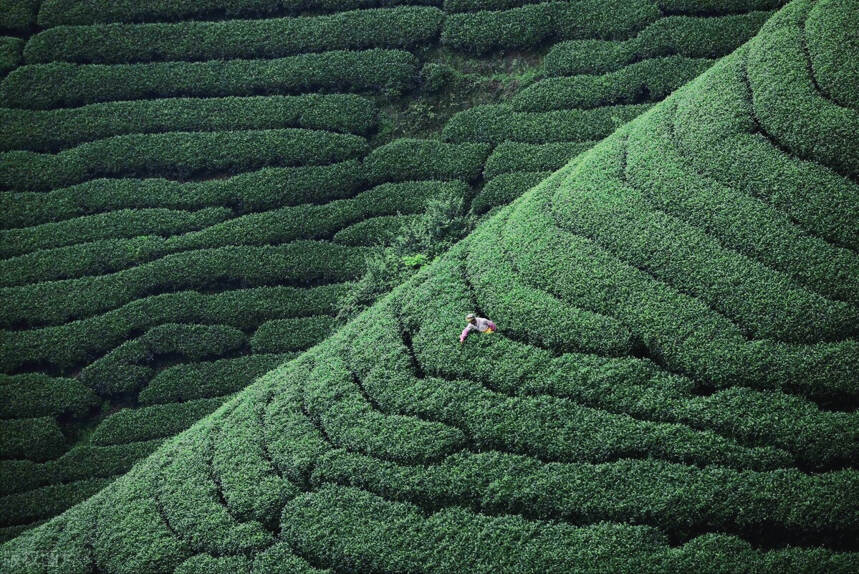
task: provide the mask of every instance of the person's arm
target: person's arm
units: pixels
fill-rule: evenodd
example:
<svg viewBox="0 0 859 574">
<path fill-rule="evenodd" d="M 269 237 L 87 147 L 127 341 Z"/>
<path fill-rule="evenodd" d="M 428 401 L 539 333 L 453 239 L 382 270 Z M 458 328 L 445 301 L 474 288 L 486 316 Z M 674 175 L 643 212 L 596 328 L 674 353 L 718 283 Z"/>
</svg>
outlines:
<svg viewBox="0 0 859 574">
<path fill-rule="evenodd" d="M 465 327 L 465 328 L 462 332 L 459 339 L 461 344 L 464 343 L 465 340 L 469 335 L 472 329 L 472 325 L 470 324 Z"/>
<path fill-rule="evenodd" d="M 488 320 L 488 324 L 489 328 L 493 331 L 497 331 L 497 328 L 495 324 L 490 320 Z"/>
</svg>

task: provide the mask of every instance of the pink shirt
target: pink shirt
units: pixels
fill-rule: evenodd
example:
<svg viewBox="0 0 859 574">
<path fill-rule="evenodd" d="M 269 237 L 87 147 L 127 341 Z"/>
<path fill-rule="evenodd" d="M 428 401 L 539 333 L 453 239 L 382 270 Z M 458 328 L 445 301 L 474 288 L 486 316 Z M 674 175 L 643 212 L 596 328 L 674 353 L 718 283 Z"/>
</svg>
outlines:
<svg viewBox="0 0 859 574">
<path fill-rule="evenodd" d="M 496 325 L 491 320 L 480 317 L 475 317 L 475 323 L 468 323 L 467 325 L 460 335 L 460 342 L 462 342 L 474 331 L 484 332 L 488 329 L 497 330 Z"/>
</svg>

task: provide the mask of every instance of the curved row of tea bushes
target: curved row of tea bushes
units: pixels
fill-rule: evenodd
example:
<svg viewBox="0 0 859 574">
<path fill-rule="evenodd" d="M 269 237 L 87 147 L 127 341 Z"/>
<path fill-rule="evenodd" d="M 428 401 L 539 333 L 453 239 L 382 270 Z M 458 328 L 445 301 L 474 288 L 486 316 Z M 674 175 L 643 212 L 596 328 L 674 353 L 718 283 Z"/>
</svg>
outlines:
<svg viewBox="0 0 859 574">
<path fill-rule="evenodd" d="M 101 396 L 138 392 L 156 374 L 158 356 L 179 357 L 184 360 L 197 361 L 225 356 L 238 352 L 246 348 L 248 341 L 246 335 L 236 328 L 223 325 L 168 324 L 155 326 L 141 336 L 126 342 L 84 368 L 80 374 L 79 380 Z"/>
<path fill-rule="evenodd" d="M 44 28 L 70 24 L 89 24 L 115 22 L 176 21 L 200 19 L 223 16 L 228 18 L 247 17 L 268 17 L 281 14 L 324 13 L 385 6 L 408 5 L 441 5 L 443 0 L 152 0 L 142 3 L 131 0 L 42 0 L 38 15 L 39 25 Z"/>
<path fill-rule="evenodd" d="M 0 459 L 25 459 L 37 461 L 49 460 L 62 454 L 66 447 L 66 440 L 54 417 L 23 418 L 6 420 L 0 418 Z"/>
<path fill-rule="evenodd" d="M 17 67 L 21 63 L 22 57 L 22 52 L 24 45 L 24 41 L 20 38 L 0 36 L 0 76 L 3 76 Z"/>
<path fill-rule="evenodd" d="M 441 39 L 443 45 L 451 49 L 480 55 L 495 50 L 520 50 L 533 49 L 545 43 L 580 38 L 622 39 L 634 33 L 661 17 L 661 13 L 654 3 L 632 0 L 615 0 L 608 2 L 593 0 L 580 0 L 575 2 L 549 2 L 524 6 L 502 11 L 482 11 L 471 13 L 457 13 L 448 15 L 444 23 Z"/>
<path fill-rule="evenodd" d="M 626 413 L 640 419 L 679 423 L 701 430 L 709 430 L 747 445 L 770 445 L 788 451 L 806 468 L 839 468 L 855 458 L 859 447 L 859 428 L 856 414 L 820 410 L 814 403 L 802 397 L 738 387 L 702 396 L 698 385 L 692 379 L 665 372 L 651 360 L 635 358 L 643 344 L 610 315 L 593 313 L 561 301 L 518 280 L 499 277 L 510 269 L 501 245 L 504 233 L 499 220 L 478 231 L 473 240 L 494 245 L 470 250 L 463 270 L 451 271 L 451 277 L 460 275 L 473 292 L 470 298 L 463 287 L 456 288 L 462 299 L 456 303 L 459 309 L 477 309 L 481 312 L 500 317 L 505 326 L 500 337 L 485 345 L 480 338 L 459 349 L 456 341 L 445 338 L 427 347 L 422 336 L 415 339 L 415 351 L 419 366 L 424 372 L 447 379 L 476 379 L 493 388 L 526 395 L 552 395 L 569 398 L 581 404 L 616 413 Z M 429 332 L 455 332 L 457 321 L 454 305 L 437 315 L 418 314 L 413 321 Z M 416 310 L 438 296 L 437 283 L 427 284 L 412 305 Z M 633 357 L 616 357 L 618 351 L 632 347 Z M 518 342 L 524 340 L 537 348 Z"/>
<path fill-rule="evenodd" d="M 859 83 L 859 66 L 854 58 L 844 57 L 837 48 L 855 41 L 854 31 L 859 25 L 856 11 L 848 0 L 825 0 L 814 3 L 804 23 L 803 37 L 812 67 L 813 79 L 824 95 L 842 106 L 855 108 L 859 107 L 859 94 L 855 88 Z"/>
<path fill-rule="evenodd" d="M 166 250 L 203 249 L 231 245 L 255 245 L 278 244 L 300 239 L 320 239 L 327 238 L 346 226 L 373 216 L 422 213 L 429 198 L 445 194 L 458 197 L 464 197 L 469 188 L 464 182 L 456 181 L 447 182 L 431 180 L 381 184 L 348 199 L 337 200 L 321 205 L 304 205 L 285 207 L 281 209 L 246 215 L 214 225 L 202 230 L 169 238 L 164 245 Z M 451 148 L 467 148 L 468 144 L 457 146 L 451 144 Z"/>
<path fill-rule="evenodd" d="M 735 324 L 695 297 L 666 285 L 633 264 L 622 261 L 593 242 L 571 233 L 552 233 L 525 241 L 520 238 L 529 235 L 524 230 L 553 229 L 556 223 L 547 205 L 552 193 L 545 188 L 534 201 L 540 208 L 527 211 L 517 210 L 509 222 L 507 250 L 515 255 L 516 264 L 529 283 L 578 306 L 617 318 L 639 333 L 641 338 L 659 349 L 658 359 L 675 372 L 686 374 L 711 389 L 739 385 L 760 389 L 782 389 L 836 404 L 844 400 L 855 401 L 856 391 L 851 374 L 857 367 L 857 343 L 851 339 L 836 342 L 820 341 L 808 345 L 785 343 L 769 340 L 748 340 Z M 566 273 L 558 274 L 553 266 L 561 253 L 567 258 Z M 609 177 L 600 187 L 614 188 Z M 567 198 L 558 198 L 556 205 L 563 205 Z M 830 319 L 837 322 L 841 319 L 836 312 Z"/>
<path fill-rule="evenodd" d="M 855 306 L 859 305 L 859 256 L 850 250 L 834 246 L 820 238 L 811 236 L 776 207 L 726 186 L 714 184 L 686 166 L 684 158 L 673 149 L 672 124 L 676 119 L 671 105 L 644 120 L 647 128 L 631 134 L 626 159 L 626 182 L 645 203 L 675 219 L 706 231 L 723 245 L 789 278 L 793 283 L 819 295 Z M 850 202 L 859 207 L 859 197 L 853 201 L 840 203 L 843 219 L 855 217 L 859 212 L 849 213 Z M 825 333 L 825 320 L 822 314 L 818 318 L 816 333 L 818 337 Z M 803 298 L 793 298 L 789 306 L 798 310 Z M 799 326 L 789 329 L 797 334 L 803 331 Z M 785 312 L 781 319 L 785 321 L 791 312 Z M 684 181 L 684 186 L 677 186 L 676 181 Z M 782 280 L 769 280 L 773 285 Z M 665 192 L 666 188 L 674 192 L 670 195 Z"/>
<path fill-rule="evenodd" d="M 676 55 L 691 58 L 718 58 L 726 55 L 754 36 L 772 12 L 751 12 L 746 14 L 703 18 L 697 17 L 672 16 L 660 19 L 648 26 L 633 38 L 619 42 L 599 40 L 575 40 L 556 44 L 547 54 L 543 63 L 545 73 L 550 76 L 570 76 L 578 74 L 601 74 L 611 72 L 645 59 Z"/>
<path fill-rule="evenodd" d="M 654 2 L 663 13 L 672 14 L 680 13 L 685 14 L 716 14 L 755 10 L 773 9 L 783 4 L 785 0 L 709 0 L 705 1 L 697 0 L 656 0 Z M 449 12 L 473 12 L 483 10 L 502 10 L 546 1 L 544 0 L 444 0 L 444 11 Z"/>
<path fill-rule="evenodd" d="M 545 171 L 529 172 L 525 171 L 507 173 L 503 173 L 492 179 L 485 185 L 473 200 L 471 206 L 475 213 L 482 214 L 487 212 L 494 207 L 504 205 L 513 201 L 523 193 L 546 178 L 551 172 Z"/>
<path fill-rule="evenodd" d="M 117 136 L 84 144 L 51 155 L 25 151 L 6 152 L 0 155 L 0 188 L 18 191 L 47 191 L 101 177 L 162 175 L 182 179 L 222 173 L 245 172 L 271 166 L 290 166 L 334 163 L 363 155 L 367 148 L 367 141 L 359 136 L 317 130 L 287 129 L 211 132 L 171 132 L 160 134 L 137 134 Z"/>
<path fill-rule="evenodd" d="M 376 109 L 372 100 L 352 94 L 304 94 L 296 96 L 265 96 L 210 98 L 180 98 L 161 100 L 124 101 L 95 104 L 70 109 L 44 110 L 0 109 L 0 121 L 5 126 L 0 138 L 0 150 L 23 150 L 51 152 L 99 139 L 125 134 L 183 131 L 213 131 L 273 129 L 291 127 L 325 130 L 364 135 L 376 125 Z"/>
<path fill-rule="evenodd" d="M 455 144 L 432 140 L 401 138 L 371 151 L 364 160 L 365 176 L 369 182 L 375 183 L 430 179 L 462 179 L 468 181 L 478 178 L 490 150 L 488 145 L 477 143 L 465 143 Z"/>
<path fill-rule="evenodd" d="M 163 238 L 155 236 L 139 236 L 129 239 L 106 239 L 63 247 L 44 249 L 22 255 L 0 260 L 0 286 L 4 287 L 25 285 L 38 282 L 77 278 L 89 275 L 99 275 L 114 272 L 146 262 L 166 255 Z"/>
<path fill-rule="evenodd" d="M 63 230 L 64 224 L 49 224 L 4 235 L 20 240 L 18 247 L 31 247 L 39 250 L 0 261 L 0 286 L 13 286 L 52 280 L 68 279 L 110 273 L 145 263 L 179 251 L 234 245 L 259 245 L 284 243 L 300 239 L 324 239 L 357 222 L 363 222 L 375 216 L 420 213 L 431 196 L 444 193 L 464 197 L 469 187 L 463 182 L 423 181 L 381 185 L 359 194 L 351 199 L 337 200 L 321 205 L 302 205 L 237 217 L 228 221 L 216 220 L 204 229 L 166 238 L 155 236 L 135 236 L 129 239 L 106 239 L 49 249 L 32 245 L 39 239 L 59 241 L 63 238 L 74 240 L 74 233 L 62 232 L 59 238 L 36 232 Z M 81 224 L 113 221 L 117 215 L 130 213 L 123 211 L 71 220 Z M 370 245 L 383 236 L 372 233 L 363 237 L 365 242 L 339 241 L 344 244 Z M 124 226 L 115 235 L 126 235 Z"/>
<path fill-rule="evenodd" d="M 150 440 L 175 435 L 188 428 L 198 420 L 213 412 L 232 396 L 226 395 L 220 397 L 208 398 L 176 403 L 148 406 L 135 409 L 124 409 L 108 417 L 96 429 L 91 438 L 93 444 L 103 446 Z"/>
<path fill-rule="evenodd" d="M 560 109 L 593 108 L 610 105 L 637 103 L 662 100 L 675 90 L 699 75 L 713 64 L 711 59 L 692 59 L 679 56 L 670 56 L 662 58 L 651 58 L 603 75 L 581 75 L 559 78 L 549 78 L 535 83 L 518 92 L 510 101 L 516 111 L 529 111 L 536 112 Z"/>
<path fill-rule="evenodd" d="M 836 341 L 856 335 L 859 324 L 859 310 L 845 303 L 829 299 L 792 281 L 790 277 L 754 257 L 745 255 L 721 244 L 719 231 L 698 226 L 696 217 L 690 218 L 691 223 L 660 208 L 667 203 L 680 203 L 685 197 L 674 197 L 671 201 L 660 198 L 681 179 L 671 178 L 671 184 L 664 180 L 655 182 L 650 193 L 656 196 L 658 207 L 653 207 L 641 197 L 644 193 L 635 188 L 621 186 L 612 177 L 613 171 L 621 165 L 626 143 L 618 137 L 611 147 L 604 145 L 594 160 L 584 159 L 579 168 L 576 184 L 568 186 L 564 196 L 554 198 L 555 216 L 559 226 L 593 242 L 594 246 L 678 292 L 695 297 L 748 337 L 793 342 Z M 651 113 L 639 125 L 649 143 L 654 141 L 654 130 L 647 121 L 660 117 Z M 659 156 L 661 170 L 665 159 L 664 150 Z M 693 192 L 688 195 L 699 202 L 703 199 Z M 636 141 L 636 152 L 647 144 Z M 629 163 L 629 172 L 638 167 Z M 756 226 L 748 232 L 761 232 Z M 858 263 L 847 259 L 843 264 Z"/>
<path fill-rule="evenodd" d="M 159 208 L 127 209 L 73 218 L 53 223 L 44 223 L 29 227 L 0 230 L 0 257 L 11 257 L 32 253 L 33 257 L 25 261 L 31 262 L 41 257 L 37 250 L 60 248 L 119 238 L 139 241 L 127 245 L 132 248 L 146 249 L 146 234 L 165 236 L 202 229 L 230 219 L 232 210 L 222 207 L 212 207 L 193 211 L 188 211 Z M 99 256 L 95 251 L 102 246 L 110 251 L 112 244 L 108 243 L 92 246 L 93 251 L 88 256 L 98 260 Z M 127 257 L 135 257 L 141 254 L 129 253 Z M 27 274 L 28 269 L 19 271 Z M 50 265 L 46 260 L 42 265 Z M 80 249 L 87 249 L 85 245 Z"/>
<path fill-rule="evenodd" d="M 334 50 L 380 48 L 410 48 L 433 43 L 441 31 L 444 13 L 437 8 L 404 6 L 390 9 L 359 10 L 324 16 L 207 22 L 186 21 L 177 23 L 96 25 L 92 26 L 66 26 L 51 28 L 30 38 L 24 51 L 24 61 L 29 64 L 63 61 L 77 63 L 118 64 L 156 61 L 277 58 L 299 54 Z"/>
<path fill-rule="evenodd" d="M 217 206 L 227 207 L 239 214 L 307 203 L 320 203 L 352 196 L 364 186 L 363 165 L 357 159 L 328 165 L 281 168 L 267 168 L 226 178 L 184 183 L 166 179 L 100 179 L 49 192 L 0 192 L 0 228 L 33 226 L 43 223 L 70 219 L 91 214 L 125 209 L 166 208 L 181 210 L 191 210 Z"/>
<path fill-rule="evenodd" d="M 251 347 L 254 353 L 283 353 L 303 350 L 313 346 L 326 338 L 337 327 L 337 322 L 329 316 L 311 316 L 307 317 L 274 320 L 262 324 L 251 339 Z"/>
<path fill-rule="evenodd" d="M 352 246 L 374 246 L 386 244 L 399 234 L 400 230 L 411 223 L 417 221 L 420 215 L 393 215 L 391 216 L 382 216 L 369 218 L 342 229 L 333 235 L 332 240 L 337 243 Z"/>
<path fill-rule="evenodd" d="M 37 14 L 40 8 L 41 0 L 4 0 L 0 6 L 0 29 L 23 33 L 29 32 L 36 25 Z"/>
<path fill-rule="evenodd" d="M 738 57 L 716 64 L 704 79 L 695 82 L 685 94 L 678 94 L 676 115 L 671 128 L 674 143 L 688 165 L 703 176 L 750 196 L 782 212 L 807 234 L 855 251 L 859 250 L 859 236 L 853 232 L 853 223 L 859 215 L 859 185 L 818 164 L 793 157 L 770 143 L 760 132 L 748 90 L 743 89 L 745 48 L 741 48 Z"/>
<path fill-rule="evenodd" d="M 762 571 L 781 568 L 791 571 L 807 571 L 821 567 L 833 572 L 849 572 L 856 565 L 852 556 L 819 549 L 804 548 L 766 551 L 757 549 L 738 538 L 722 534 L 711 534 L 693 539 L 679 546 L 670 546 L 666 536 L 653 527 L 627 524 L 603 523 L 581 526 L 555 521 L 535 521 L 512 515 L 489 516 L 456 506 L 429 513 L 414 504 L 393 502 L 354 488 L 328 485 L 318 490 L 307 493 L 287 503 L 282 520 L 282 534 L 302 555 L 338 569 L 346 569 L 356 561 L 375 571 L 405 571 L 425 573 L 451 572 L 461 568 L 471 572 L 489 573 L 500 570 L 517 574 L 529 572 L 564 573 L 574 564 L 583 571 L 635 571 L 647 565 L 656 571 L 681 572 L 702 564 L 729 571 L 753 567 Z"/>
<path fill-rule="evenodd" d="M 110 483 L 111 479 L 99 478 L 92 478 L 76 482 L 46 486 L 27 492 L 12 494 L 0 497 L 0 523 L 4 526 L 30 523 L 40 519 L 49 518 L 57 515 L 69 507 L 85 500 L 101 490 Z"/>
<path fill-rule="evenodd" d="M 0 288 L 1 326 L 24 325 L 31 327 L 55 325 L 104 313 L 149 295 L 187 289 L 201 289 L 238 283 L 242 286 L 259 286 L 281 284 L 300 286 L 347 281 L 355 278 L 363 269 L 366 249 L 342 246 L 327 242 L 297 241 L 281 246 L 231 246 L 178 253 L 112 274 L 36 284 L 19 287 Z M 94 292 L 101 294 L 98 298 L 91 297 Z"/>
<path fill-rule="evenodd" d="M 255 354 L 234 358 L 174 365 L 158 372 L 148 383 L 138 395 L 139 404 L 146 405 L 171 403 L 219 396 L 234 393 L 243 389 L 260 376 L 294 357 L 295 353 L 283 353 L 279 354 Z"/>
<path fill-rule="evenodd" d="M 649 109 L 650 104 L 608 106 L 589 110 L 560 110 L 548 112 L 517 112 L 508 104 L 477 106 L 458 113 L 445 125 L 442 133 L 444 140 L 452 142 L 484 142 L 494 144 L 510 141 L 536 144 L 554 142 L 587 141 L 603 138 L 615 131 L 620 126 Z"/>
<path fill-rule="evenodd" d="M 813 4 L 810 0 L 792 2 L 764 25 L 769 33 L 759 36 L 750 42 L 747 63 L 747 81 L 752 94 L 753 109 L 762 129 L 773 139 L 796 155 L 829 167 L 851 178 L 855 184 L 859 178 L 859 110 L 841 106 L 827 99 L 817 90 L 810 62 L 805 52 L 803 34 L 804 23 Z"/>
<path fill-rule="evenodd" d="M 83 367 L 139 333 L 163 323 L 189 323 L 229 325 L 244 330 L 253 330 L 267 320 L 314 314 L 336 314 L 337 301 L 349 284 L 338 283 L 306 289 L 283 286 L 228 290 L 208 295 L 195 291 L 184 291 L 138 298 L 114 310 L 89 318 L 57 326 L 18 331 L 0 331 L 0 337 L 7 352 L 0 356 L 0 367 L 5 372 L 20 370 L 28 365 L 51 366 L 61 369 L 71 369 Z"/>
<path fill-rule="evenodd" d="M 488 180 L 504 173 L 517 172 L 529 172 L 554 171 L 561 168 L 571 160 L 594 145 L 594 141 L 572 142 L 556 142 L 544 144 L 534 144 L 505 141 L 496 146 L 486 162 L 483 171 L 483 176 Z"/>
<path fill-rule="evenodd" d="M 456 454 L 436 465 L 411 467 L 335 449 L 323 455 L 312 476 L 312 485 L 323 488 L 327 482 L 360 488 L 385 498 L 418 504 L 425 510 L 438 511 L 455 504 L 490 514 L 519 514 L 534 519 L 563 519 L 586 525 L 606 521 L 650 525 L 676 539 L 687 539 L 695 533 L 712 530 L 740 535 L 751 534 L 765 525 L 815 540 L 814 533 L 835 530 L 843 541 L 859 527 L 853 518 L 856 503 L 842 496 L 855 478 L 855 472 L 840 471 L 812 476 L 793 470 L 759 472 L 710 467 L 703 469 L 655 460 L 628 460 L 594 465 L 577 463 L 542 464 L 531 458 L 497 452 Z M 820 499 L 826 500 L 826 511 L 820 512 Z M 687 521 L 686 515 L 694 513 L 694 521 Z M 797 515 L 796 508 L 806 511 Z"/>
<path fill-rule="evenodd" d="M 0 375 L 0 419 L 40 417 L 44 416 L 68 414 L 79 418 L 85 415 L 94 407 L 99 404 L 98 398 L 77 379 L 52 377 L 39 373 L 29 373 L 14 376 Z"/>
<path fill-rule="evenodd" d="M 4 494 L 22 492 L 47 485 L 65 483 L 88 479 L 113 477 L 127 472 L 137 460 L 148 455 L 163 443 L 162 439 L 155 439 L 150 441 L 138 442 L 109 446 L 80 445 L 73 448 L 58 458 L 42 463 L 25 460 L 0 461 L 0 473 Z"/>
<path fill-rule="evenodd" d="M 496 449 L 535 457 L 545 462 L 603 462 L 625 458 L 655 458 L 698 465 L 713 463 L 740 468 L 777 469 L 790 463 L 787 452 L 770 447 L 746 447 L 710 431 L 697 431 L 683 425 L 659 423 L 587 407 L 560 397 L 509 394 L 507 389 L 496 389 L 484 383 L 462 379 L 422 378 L 407 370 L 376 369 L 366 376 L 354 362 L 352 366 L 367 397 L 343 391 L 339 399 L 329 399 L 318 414 L 322 426 L 334 445 L 389 460 L 413 464 L 395 452 L 392 444 L 377 445 L 376 438 L 359 440 L 362 422 L 357 416 L 347 421 L 336 414 L 346 410 L 356 410 L 361 402 L 375 405 L 390 417 L 404 415 L 416 416 L 421 420 L 444 424 L 462 432 L 472 450 L 483 451 Z M 392 313 L 386 306 L 373 317 L 378 324 L 393 323 L 385 335 L 375 332 L 368 337 L 358 336 L 355 345 L 372 338 L 380 361 L 400 362 L 408 357 L 396 331 L 396 316 L 384 321 L 378 313 Z M 413 335 L 416 355 L 421 356 L 425 339 L 440 340 L 425 328 L 438 332 L 437 325 L 427 326 Z M 411 453 L 406 458 L 419 457 L 414 451 L 423 440 L 396 446 L 399 452 Z M 448 361 L 455 361 L 468 351 L 448 352 Z M 448 347 L 460 345 L 454 335 Z M 391 358 L 379 356 L 384 348 Z M 447 277 L 435 276 L 440 281 L 451 281 Z M 334 359 L 328 357 L 325 364 L 331 366 Z M 430 451 L 422 451 L 421 458 L 430 455 Z M 308 398 L 311 415 L 315 411 Z M 451 318 L 436 322 L 450 323 Z M 338 388 L 347 382 L 337 382 Z"/>
<path fill-rule="evenodd" d="M 10 73 L 0 85 L 0 104 L 6 107 L 37 109 L 80 106 L 100 102 L 176 97 L 218 97 L 348 90 L 398 93 L 408 88 L 417 76 L 417 58 L 408 52 L 397 50 L 373 49 L 364 51 L 336 51 L 315 53 L 270 60 L 215 60 L 207 62 L 176 62 L 116 65 L 55 63 L 22 66 Z"/>
</svg>

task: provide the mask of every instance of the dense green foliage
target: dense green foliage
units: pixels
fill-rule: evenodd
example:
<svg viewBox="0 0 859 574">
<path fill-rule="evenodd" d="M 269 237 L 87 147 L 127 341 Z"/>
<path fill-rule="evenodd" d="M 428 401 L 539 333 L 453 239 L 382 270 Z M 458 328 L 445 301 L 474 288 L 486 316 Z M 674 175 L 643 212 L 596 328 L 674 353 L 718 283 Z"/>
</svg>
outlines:
<svg viewBox="0 0 859 574">
<path fill-rule="evenodd" d="M 856 498 L 859 303 L 856 182 L 853 12 L 847 0 L 798 0 L 769 21 L 764 33 L 690 85 L 681 86 L 756 34 L 780 0 L 631 0 L 556 2 L 525 0 L 186 0 L 160 1 L 46 0 L 40 3 L 0 2 L 0 78 L 0 222 L 0 541 L 35 528 L 0 550 L 0 569 L 24 572 L 625 571 L 854 571 L 858 528 Z M 501 330 L 456 342 L 467 311 L 491 317 Z"/>
<path fill-rule="evenodd" d="M 268 60 L 214 60 L 203 62 L 175 62 L 109 65 L 79 65 L 60 62 L 22 66 L 10 73 L 0 86 L 0 103 L 6 106 L 33 109 L 76 106 L 99 102 L 188 96 L 197 97 L 241 96 L 274 93 L 291 93 L 311 91 L 361 90 L 370 91 L 383 89 L 391 93 L 398 93 L 410 85 L 417 71 L 417 59 L 406 51 L 373 49 L 364 51 L 335 51 L 300 55 Z"/>
<path fill-rule="evenodd" d="M 706 18 L 679 16 L 671 16 L 655 21 L 632 38 L 623 41 L 577 40 L 556 44 L 546 56 L 544 64 L 547 75 L 554 76 L 607 73 L 644 59 L 675 55 L 691 58 L 717 58 L 725 55 L 755 35 L 763 22 L 770 16 L 770 12 L 752 12 L 745 14 Z"/>
<path fill-rule="evenodd" d="M 35 36 L 27 43 L 23 58 L 28 64 L 58 61 L 117 64 L 134 62 L 252 58 L 275 58 L 310 52 L 381 47 L 392 48 L 407 48 L 432 42 L 439 33 L 444 15 L 439 9 L 426 7 L 401 7 L 392 9 L 360 10 L 316 17 L 255 20 L 233 20 L 222 22 L 185 22 L 173 24 L 154 24 L 51 28 Z"/>
<path fill-rule="evenodd" d="M 5 125 L 0 137 L 1 150 L 26 149 L 34 151 L 54 151 L 94 140 L 118 135 L 178 131 L 214 131 L 246 129 L 250 130 L 295 127 L 364 134 L 374 126 L 376 111 L 372 101 L 358 96 L 346 94 L 306 94 L 297 96 L 202 98 L 186 98 L 115 102 L 43 111 L 0 108 L 0 121 Z"/>
</svg>

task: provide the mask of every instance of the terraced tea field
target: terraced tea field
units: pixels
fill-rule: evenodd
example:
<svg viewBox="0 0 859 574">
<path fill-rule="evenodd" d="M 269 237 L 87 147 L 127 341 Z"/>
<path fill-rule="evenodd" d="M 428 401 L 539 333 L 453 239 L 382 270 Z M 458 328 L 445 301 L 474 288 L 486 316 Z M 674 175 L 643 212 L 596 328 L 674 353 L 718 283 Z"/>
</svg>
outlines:
<svg viewBox="0 0 859 574">
<path fill-rule="evenodd" d="M 849 0 L 764 1 L 615 0 L 611 2 L 283 0 L 135 2 L 49 0 L 10 2 L 3 15 L 0 156 L 0 473 L 3 538 L 2 559 L 22 572 L 426 572 L 721 571 L 852 572 L 859 568 L 859 482 L 857 478 L 859 371 L 859 192 L 858 12 Z M 364 270 L 366 255 L 440 195 L 462 197 L 484 223 L 451 251 L 342 329 L 334 319 L 338 298 Z M 455 338 L 469 310 L 494 319 L 501 331 L 460 346 Z M 411 122 L 416 101 L 437 110 L 418 126 Z"/>
</svg>

